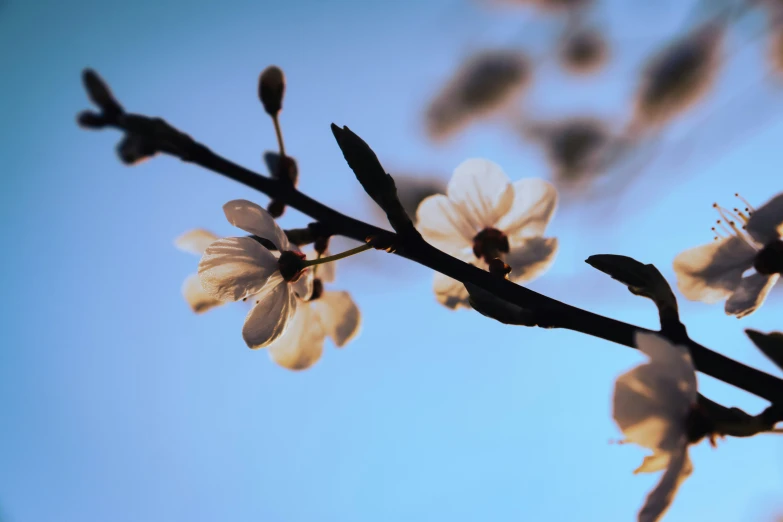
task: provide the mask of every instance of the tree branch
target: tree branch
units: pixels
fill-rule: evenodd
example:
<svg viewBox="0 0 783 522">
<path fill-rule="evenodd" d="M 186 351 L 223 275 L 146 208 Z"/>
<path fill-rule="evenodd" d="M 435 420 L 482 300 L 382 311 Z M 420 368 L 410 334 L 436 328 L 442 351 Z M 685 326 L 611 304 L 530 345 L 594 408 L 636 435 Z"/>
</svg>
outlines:
<svg viewBox="0 0 783 522">
<path fill-rule="evenodd" d="M 96 129 L 110 126 L 126 133 L 119 150 L 122 160 L 129 164 L 161 152 L 220 174 L 257 190 L 327 225 L 330 233 L 364 241 L 369 237 L 379 238 L 382 243 L 396 245 L 396 254 L 460 281 L 479 287 L 509 302 L 531 311 L 549 327 L 565 328 L 633 348 L 635 333 L 648 330 L 587 311 L 547 297 L 450 256 L 422 240 L 418 234 L 401 236 L 345 215 L 300 192 L 290 184 L 263 176 L 223 158 L 161 119 L 126 113 L 93 71 L 85 71 L 85 85 L 92 100 L 102 109 L 102 113 L 86 112 L 80 114 L 78 120 L 82 127 Z M 696 367 L 699 371 L 777 404 L 783 404 L 783 380 L 728 358 L 688 339 L 687 343 Z"/>
</svg>

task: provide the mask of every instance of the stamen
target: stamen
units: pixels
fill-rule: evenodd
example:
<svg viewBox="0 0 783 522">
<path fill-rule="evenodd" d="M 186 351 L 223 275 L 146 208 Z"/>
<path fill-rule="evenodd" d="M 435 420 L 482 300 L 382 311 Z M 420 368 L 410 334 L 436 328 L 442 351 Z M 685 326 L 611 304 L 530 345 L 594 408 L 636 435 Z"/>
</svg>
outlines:
<svg viewBox="0 0 783 522">
<path fill-rule="evenodd" d="M 736 197 L 741 200 L 746 207 L 748 208 L 744 209 L 749 212 L 755 212 L 755 210 L 750 203 L 737 193 L 735 193 L 735 197 Z"/>
<path fill-rule="evenodd" d="M 724 233 L 729 237 L 733 235 L 731 230 L 722 222 L 723 221 L 718 219 L 716 223 L 720 225 Z"/>
<path fill-rule="evenodd" d="M 716 240 L 723 239 L 724 237 L 721 233 L 716 227 L 712 227 L 711 229 L 715 235 L 714 239 Z"/>
</svg>

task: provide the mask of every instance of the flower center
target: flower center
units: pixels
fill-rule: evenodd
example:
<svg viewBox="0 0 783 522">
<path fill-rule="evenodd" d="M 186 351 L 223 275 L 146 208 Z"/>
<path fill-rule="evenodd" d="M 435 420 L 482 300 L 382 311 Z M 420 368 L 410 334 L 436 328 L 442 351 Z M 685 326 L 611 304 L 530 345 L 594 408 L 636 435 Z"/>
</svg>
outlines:
<svg viewBox="0 0 783 522">
<path fill-rule="evenodd" d="M 716 203 L 712 204 L 722 218 L 716 221 L 717 227 L 712 227 L 712 231 L 716 240 L 724 239 L 732 236 L 736 236 L 746 242 L 755 249 L 759 249 L 754 240 L 745 231 L 748 221 L 755 210 L 740 194 L 734 194 L 742 203 L 741 208 L 734 207 L 732 211 L 720 206 Z"/>
<path fill-rule="evenodd" d="M 757 272 L 762 275 L 783 274 L 783 240 L 777 239 L 768 244 L 759 251 L 754 260 L 754 267 Z"/>
<path fill-rule="evenodd" d="M 281 253 L 278 263 L 280 272 L 285 281 L 292 283 L 296 282 L 299 279 L 306 269 L 304 262 L 305 256 L 302 252 L 285 251 Z"/>
<path fill-rule="evenodd" d="M 508 238 L 502 231 L 494 228 L 485 228 L 474 237 L 473 242 L 473 252 L 478 259 L 483 259 L 488 263 L 493 259 L 500 258 L 502 253 L 508 253 L 510 249 Z"/>
</svg>

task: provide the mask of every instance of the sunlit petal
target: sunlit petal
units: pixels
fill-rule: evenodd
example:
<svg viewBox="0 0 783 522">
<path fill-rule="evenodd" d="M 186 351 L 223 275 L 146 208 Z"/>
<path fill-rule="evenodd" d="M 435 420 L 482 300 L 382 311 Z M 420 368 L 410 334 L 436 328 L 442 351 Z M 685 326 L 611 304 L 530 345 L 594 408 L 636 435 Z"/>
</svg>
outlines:
<svg viewBox="0 0 783 522">
<path fill-rule="evenodd" d="M 685 431 L 685 421 L 692 405 L 688 391 L 680 391 L 678 379 L 672 376 L 665 365 L 649 363 L 639 366 L 621 375 L 616 381 L 613 399 L 613 418 L 622 432 L 629 441 L 652 450 L 671 451 Z"/>
<path fill-rule="evenodd" d="M 206 249 L 212 242 L 216 241 L 219 237 L 212 233 L 204 229 L 193 229 L 183 234 L 175 239 L 175 246 L 182 251 L 201 256 Z"/>
<path fill-rule="evenodd" d="M 757 241 L 763 245 L 768 243 L 773 240 L 780 238 L 783 234 L 783 193 L 781 193 L 753 212 L 748 221 L 747 226 L 748 233 Z"/>
<path fill-rule="evenodd" d="M 205 312 L 212 308 L 223 304 L 223 301 L 216 299 L 209 294 L 202 288 L 200 279 L 198 274 L 192 274 L 185 279 L 182 288 L 182 293 L 185 299 L 193 311 L 198 314 Z"/>
<path fill-rule="evenodd" d="M 462 215 L 461 210 L 448 197 L 439 194 L 425 198 L 419 206 L 417 212 L 417 228 L 426 241 L 447 252 L 452 252 L 471 245 L 473 238 L 479 231 Z"/>
<path fill-rule="evenodd" d="M 287 237 L 271 215 L 264 209 L 258 205 L 246 200 L 232 200 L 223 206 L 226 217 L 231 224 L 249 233 L 268 240 L 272 242 L 281 251 L 290 250 L 291 246 Z"/>
<path fill-rule="evenodd" d="M 532 237 L 512 246 L 510 251 L 505 260 L 512 270 L 508 277 L 513 281 L 519 283 L 530 281 L 545 273 L 554 261 L 557 252 L 558 242 L 556 238 Z"/>
<path fill-rule="evenodd" d="M 300 302 L 291 320 L 291 324 L 282 336 L 272 343 L 268 345 L 267 349 L 271 359 L 281 366 L 293 370 L 304 370 L 316 363 L 321 357 L 326 333 L 317 314 L 309 304 Z"/>
<path fill-rule="evenodd" d="M 251 348 L 262 348 L 268 346 L 284 334 L 287 328 L 291 323 L 291 319 L 296 310 L 297 303 L 295 295 L 289 284 L 284 281 L 282 277 L 277 274 L 269 278 L 268 284 L 253 298 L 257 302 L 246 317 L 242 333 L 245 343 Z"/>
<path fill-rule="evenodd" d="M 634 472 L 635 474 L 642 473 L 647 473 L 660 471 L 666 468 L 669 464 L 671 457 L 670 453 L 661 451 L 657 451 L 651 455 L 645 457 L 642 463 Z"/>
<path fill-rule="evenodd" d="M 311 305 L 318 315 L 327 335 L 331 337 L 337 347 L 343 347 L 351 340 L 357 336 L 360 330 L 361 316 L 359 309 L 348 292 L 342 291 L 331 292 L 327 291 L 318 299 L 313 301 Z"/>
<path fill-rule="evenodd" d="M 510 209 L 514 198 L 514 189 L 506 174 L 499 165 L 488 160 L 475 158 L 462 162 L 455 170 L 452 177 L 447 186 L 447 195 L 464 218 L 471 224 L 471 228 L 477 232 L 487 227 L 494 227 L 498 222 Z"/>
<path fill-rule="evenodd" d="M 529 237 L 542 236 L 556 209 L 558 200 L 558 195 L 554 185 L 545 180 L 534 178 L 527 178 L 513 182 L 514 199 L 509 211 L 499 220 L 497 228 L 505 232 L 508 236 Z"/>
<path fill-rule="evenodd" d="M 271 252 L 249 237 L 222 238 L 209 245 L 200 261 L 198 271 L 203 289 L 210 295 L 223 301 L 237 301 L 251 295 L 258 293 L 272 274 L 279 273 L 277 260 Z"/>
<path fill-rule="evenodd" d="M 660 481 L 656 487 L 651 491 L 646 500 L 644 505 L 640 511 L 638 518 L 639 522 L 656 522 L 660 520 L 670 506 L 677 491 L 685 479 L 689 476 L 692 471 L 692 466 L 689 459 L 687 451 L 687 444 L 683 443 L 680 450 L 672 454 L 669 464 Z"/>
<path fill-rule="evenodd" d="M 735 291 L 727 301 L 725 305 L 725 311 L 727 315 L 732 315 L 742 318 L 752 313 L 762 305 L 767 295 L 771 289 L 779 279 L 779 274 L 765 275 L 755 273 L 743 278 Z"/>
<path fill-rule="evenodd" d="M 732 236 L 687 250 L 679 254 L 674 260 L 673 267 L 677 277 L 678 288 L 686 298 L 712 304 L 726 298 L 737 288 L 744 272 L 751 268 L 756 251 L 744 240 L 736 236 Z"/>
</svg>

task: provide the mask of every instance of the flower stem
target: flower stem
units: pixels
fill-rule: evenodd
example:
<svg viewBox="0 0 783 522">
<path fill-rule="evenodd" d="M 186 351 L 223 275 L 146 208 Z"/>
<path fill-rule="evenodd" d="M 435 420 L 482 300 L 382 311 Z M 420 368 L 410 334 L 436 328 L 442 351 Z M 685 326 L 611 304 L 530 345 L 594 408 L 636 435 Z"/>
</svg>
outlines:
<svg viewBox="0 0 783 522">
<path fill-rule="evenodd" d="M 305 260 L 303 263 L 304 267 L 315 266 L 322 264 L 339 260 L 365 251 L 373 248 L 371 244 L 368 243 L 338 254 L 326 257 L 322 257 L 311 260 Z"/>
<path fill-rule="evenodd" d="M 278 143 L 280 156 L 285 158 L 285 150 L 283 138 L 280 124 L 278 114 L 272 117 Z"/>
</svg>

